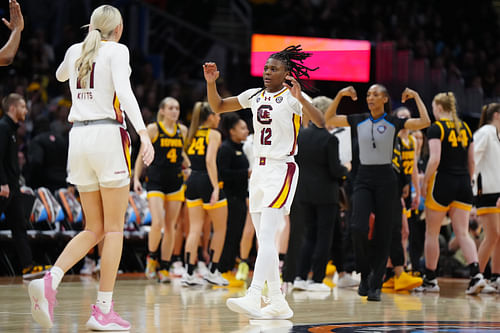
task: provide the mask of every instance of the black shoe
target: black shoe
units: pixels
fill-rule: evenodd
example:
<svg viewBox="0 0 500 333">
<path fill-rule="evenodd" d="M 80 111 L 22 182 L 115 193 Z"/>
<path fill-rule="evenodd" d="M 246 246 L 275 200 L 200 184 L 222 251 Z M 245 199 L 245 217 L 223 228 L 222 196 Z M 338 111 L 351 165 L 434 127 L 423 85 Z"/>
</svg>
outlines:
<svg viewBox="0 0 500 333">
<path fill-rule="evenodd" d="M 362 278 L 360 283 L 358 287 L 358 295 L 361 296 L 368 296 L 369 288 L 369 279 L 367 278 Z"/>
<path fill-rule="evenodd" d="M 368 296 L 367 300 L 370 301 L 377 301 L 377 302 L 381 301 L 381 289 L 370 289 L 367 296 Z"/>
</svg>

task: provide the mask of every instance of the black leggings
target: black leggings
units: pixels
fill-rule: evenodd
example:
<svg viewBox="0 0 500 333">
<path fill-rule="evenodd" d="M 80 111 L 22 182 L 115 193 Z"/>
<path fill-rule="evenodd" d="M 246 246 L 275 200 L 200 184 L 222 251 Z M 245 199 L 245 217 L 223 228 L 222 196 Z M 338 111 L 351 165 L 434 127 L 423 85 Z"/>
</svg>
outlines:
<svg viewBox="0 0 500 333">
<path fill-rule="evenodd" d="M 402 244 L 402 208 L 400 196 L 398 195 L 395 200 L 393 208 L 394 210 L 393 216 L 394 216 L 392 231 L 392 235 L 390 252 L 390 256 L 391 262 L 393 267 L 400 266 L 404 266 L 404 250 Z"/>
<path fill-rule="evenodd" d="M 422 256 L 424 248 L 425 237 L 426 227 L 425 220 L 421 220 L 419 216 L 416 211 L 412 211 L 412 216 L 410 217 L 408 222 L 409 226 L 409 250 L 410 260 L 412 267 L 412 271 L 418 271 L 423 272 L 423 267 L 421 267 L 420 260 Z"/>
<path fill-rule="evenodd" d="M 361 273 L 363 280 L 370 276 L 369 285 L 369 289 L 380 289 L 381 287 L 391 243 L 393 216 L 395 199 L 397 195 L 397 179 L 391 165 L 376 165 L 372 166 L 360 165 L 354 187 L 353 199 L 352 234 L 356 258 L 357 271 Z M 369 218 L 372 211 L 375 215 L 375 221 L 373 229 L 373 235 L 371 239 L 368 238 L 370 229 L 369 222 Z"/>
</svg>

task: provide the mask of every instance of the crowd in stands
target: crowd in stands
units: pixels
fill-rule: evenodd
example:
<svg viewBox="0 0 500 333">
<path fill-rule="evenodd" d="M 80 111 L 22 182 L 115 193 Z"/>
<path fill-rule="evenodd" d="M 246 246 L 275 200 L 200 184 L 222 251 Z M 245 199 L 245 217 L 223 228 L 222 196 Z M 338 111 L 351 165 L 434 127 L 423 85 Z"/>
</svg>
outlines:
<svg viewBox="0 0 500 333">
<path fill-rule="evenodd" d="M 411 49 L 415 58 L 426 58 L 433 68 L 440 69 L 449 80 L 454 79 L 465 89 L 481 91 L 484 103 L 500 101 L 500 57 L 499 28 L 495 11 L 491 2 L 441 1 L 377 1 L 315 0 L 298 2 L 288 0 L 284 1 L 251 1 L 253 10 L 253 27 L 255 33 L 265 33 L 369 40 L 375 43 L 390 40 L 396 41 L 397 49 Z M 43 186 L 53 190 L 66 186 L 65 175 L 68 132 L 72 126 L 66 121 L 72 103 L 68 85 L 57 83 L 54 76 L 56 67 L 61 61 L 68 46 L 82 39 L 83 31 L 79 27 L 85 24 L 89 12 L 101 1 L 90 1 L 87 5 L 71 3 L 66 8 L 68 17 L 51 22 L 62 1 L 46 7 L 46 16 L 36 11 L 40 8 L 40 1 L 27 1 L 26 12 L 27 24 L 17 56 L 12 66 L 0 69 L 0 98 L 14 91 L 25 97 L 29 113 L 26 120 L 18 129 L 19 159 L 24 183 L 34 189 Z M 131 49 L 132 84 L 146 124 L 154 122 L 160 101 L 166 96 L 172 96 L 180 102 L 181 120 L 187 122 L 195 101 L 202 100 L 204 95 L 201 66 L 186 69 L 182 75 L 160 82 L 154 72 L 154 67 L 140 51 Z M 192 24 L 197 24 L 198 20 L 182 7 L 175 5 L 176 12 Z M 340 84 L 316 83 L 324 95 L 336 91 Z M 168 1 L 148 1 L 153 5 L 167 9 L 172 8 Z M 135 156 L 139 147 L 137 137 L 131 132 Z M 238 78 L 242 82 L 253 79 L 248 75 Z M 228 96 L 230 88 L 223 86 L 220 91 L 226 90 Z M 60 28 L 55 35 L 55 27 Z"/>
</svg>

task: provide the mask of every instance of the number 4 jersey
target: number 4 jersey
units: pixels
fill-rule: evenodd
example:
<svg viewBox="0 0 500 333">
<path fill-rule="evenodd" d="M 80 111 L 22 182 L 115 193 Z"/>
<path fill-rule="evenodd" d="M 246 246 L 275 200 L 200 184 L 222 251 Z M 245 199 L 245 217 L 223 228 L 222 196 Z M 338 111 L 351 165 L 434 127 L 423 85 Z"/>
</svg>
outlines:
<svg viewBox="0 0 500 333">
<path fill-rule="evenodd" d="M 292 96 L 288 88 L 284 88 L 277 92 L 271 93 L 264 91 L 256 94 L 260 89 L 250 89 L 238 95 L 238 101 L 243 108 L 251 108 L 253 115 L 254 139 L 254 153 L 256 158 L 263 157 L 277 159 L 285 158 L 288 156 L 293 156 L 297 154 L 297 137 L 301 123 L 302 113 L 302 106 L 299 101 Z M 309 97 L 303 93 L 304 96 L 310 101 Z"/>
<path fill-rule="evenodd" d="M 448 174 L 457 175 L 465 175 L 469 174 L 468 167 L 468 149 L 472 140 L 472 134 L 467 124 L 459 119 L 460 129 L 458 132 L 455 127 L 455 123 L 451 120 L 443 118 L 434 122 L 429 128 L 427 132 L 428 139 L 439 139 L 441 142 L 441 153 L 440 162 L 437 170 Z"/>
</svg>

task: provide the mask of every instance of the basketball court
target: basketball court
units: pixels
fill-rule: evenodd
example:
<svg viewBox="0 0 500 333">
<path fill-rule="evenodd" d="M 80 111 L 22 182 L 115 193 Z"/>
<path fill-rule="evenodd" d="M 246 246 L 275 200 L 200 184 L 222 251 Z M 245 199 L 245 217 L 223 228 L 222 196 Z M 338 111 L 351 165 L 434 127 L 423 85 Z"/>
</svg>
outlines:
<svg viewBox="0 0 500 333">
<path fill-rule="evenodd" d="M 287 294 L 287 299 L 295 314 L 291 320 L 250 320 L 227 309 L 225 305 L 226 298 L 244 295 L 245 288 L 223 288 L 208 286 L 193 288 L 181 287 L 179 278 L 166 285 L 146 280 L 142 273 L 120 274 L 114 291 L 115 309 L 123 318 L 130 321 L 132 325 L 130 332 L 258 332 L 399 332 L 465 332 L 500 331 L 500 294 L 473 296 L 466 296 L 464 292 L 468 282 L 464 279 L 440 279 L 441 294 L 382 293 L 382 302 L 371 302 L 357 295 L 356 288 L 350 289 L 333 288 L 331 293 L 295 291 Z M 97 277 L 70 275 L 65 277 L 58 290 L 58 305 L 55 309 L 55 326 L 50 330 L 44 330 L 32 320 L 26 282 L 18 278 L 0 278 L 0 332 L 86 332 L 85 324 L 90 315 L 90 306 L 95 300 L 98 284 Z"/>
</svg>

